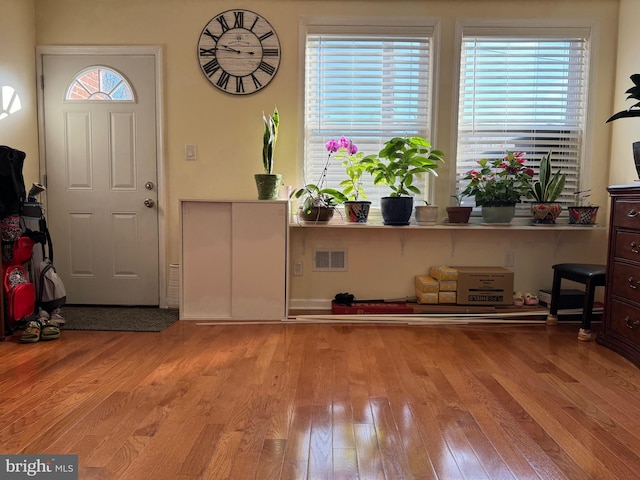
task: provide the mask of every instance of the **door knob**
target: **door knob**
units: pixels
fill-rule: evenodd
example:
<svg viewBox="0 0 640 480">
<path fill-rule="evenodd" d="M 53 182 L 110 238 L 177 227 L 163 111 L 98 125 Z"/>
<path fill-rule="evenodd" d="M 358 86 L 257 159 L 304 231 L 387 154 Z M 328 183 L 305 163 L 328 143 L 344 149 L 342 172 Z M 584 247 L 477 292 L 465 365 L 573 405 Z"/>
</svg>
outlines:
<svg viewBox="0 0 640 480">
<path fill-rule="evenodd" d="M 149 181 L 145 183 L 145 188 L 148 190 L 153 190 L 154 186 L 153 182 Z"/>
<path fill-rule="evenodd" d="M 154 200 L 149 198 L 148 198 L 144 200 L 144 205 L 149 208 L 152 208 L 155 204 Z"/>
</svg>

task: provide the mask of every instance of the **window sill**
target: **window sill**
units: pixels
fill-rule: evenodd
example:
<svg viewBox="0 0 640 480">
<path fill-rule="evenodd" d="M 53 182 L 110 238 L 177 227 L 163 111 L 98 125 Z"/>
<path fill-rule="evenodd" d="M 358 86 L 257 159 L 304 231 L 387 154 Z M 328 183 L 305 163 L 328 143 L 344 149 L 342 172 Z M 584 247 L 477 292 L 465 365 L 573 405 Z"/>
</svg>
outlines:
<svg viewBox="0 0 640 480">
<path fill-rule="evenodd" d="M 391 226 L 382 224 L 382 222 L 370 221 L 366 224 L 362 223 L 347 223 L 340 219 L 336 221 L 335 219 L 328 223 L 322 224 L 299 223 L 296 216 L 288 225 L 294 228 L 327 228 L 350 229 L 388 229 L 423 230 L 482 230 L 486 231 L 495 230 L 529 230 L 542 231 L 549 230 L 553 231 L 600 230 L 607 228 L 600 225 L 586 225 L 570 224 L 567 222 L 562 222 L 554 224 L 533 224 L 523 219 L 517 219 L 509 224 L 488 224 L 472 221 L 467 224 L 459 224 L 439 223 L 432 225 L 422 225 L 412 224 L 405 226 Z"/>
</svg>

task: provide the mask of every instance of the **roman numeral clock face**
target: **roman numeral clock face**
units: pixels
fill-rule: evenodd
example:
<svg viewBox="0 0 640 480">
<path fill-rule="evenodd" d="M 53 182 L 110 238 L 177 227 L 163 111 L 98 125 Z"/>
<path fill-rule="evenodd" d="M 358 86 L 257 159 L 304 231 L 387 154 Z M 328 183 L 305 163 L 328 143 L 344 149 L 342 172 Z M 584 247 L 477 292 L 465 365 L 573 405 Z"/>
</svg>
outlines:
<svg viewBox="0 0 640 480">
<path fill-rule="evenodd" d="M 198 45 L 198 57 L 201 70 L 212 85 L 228 94 L 243 95 L 255 93 L 268 85 L 275 76 L 280 62 L 280 44 L 277 34 L 269 22 L 256 13 L 246 10 L 230 10 L 219 14 L 210 20 L 200 34 Z"/>
</svg>

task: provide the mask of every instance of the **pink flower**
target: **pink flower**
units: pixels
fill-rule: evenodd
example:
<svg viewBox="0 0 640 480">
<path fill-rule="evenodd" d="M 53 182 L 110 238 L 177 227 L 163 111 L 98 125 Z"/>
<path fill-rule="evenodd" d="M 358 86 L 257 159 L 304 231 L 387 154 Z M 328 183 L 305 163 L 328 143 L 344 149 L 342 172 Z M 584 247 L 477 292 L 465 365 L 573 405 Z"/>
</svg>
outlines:
<svg viewBox="0 0 640 480">
<path fill-rule="evenodd" d="M 326 148 L 330 153 L 334 153 L 337 152 L 340 147 L 340 145 L 336 140 L 332 139 L 325 144 Z"/>
<path fill-rule="evenodd" d="M 342 149 L 343 149 L 350 155 L 357 154 L 358 150 L 357 146 L 349 139 L 343 136 L 338 140 L 332 139 L 328 141 L 325 145 L 326 149 L 330 154 L 335 153 Z"/>
</svg>

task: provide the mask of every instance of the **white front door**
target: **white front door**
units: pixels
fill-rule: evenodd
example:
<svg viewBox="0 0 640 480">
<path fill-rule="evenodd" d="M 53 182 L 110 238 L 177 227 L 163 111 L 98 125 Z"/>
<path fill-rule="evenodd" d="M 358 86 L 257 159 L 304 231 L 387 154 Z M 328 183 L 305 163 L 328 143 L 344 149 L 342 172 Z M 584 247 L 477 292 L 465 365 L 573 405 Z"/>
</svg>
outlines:
<svg viewBox="0 0 640 480">
<path fill-rule="evenodd" d="M 158 184 L 156 134 L 156 72 L 154 55 L 112 55 L 46 54 L 42 56 L 45 167 L 46 175 L 46 216 L 54 247 L 54 264 L 65 285 L 68 304 L 143 305 L 159 305 Z M 131 96 L 122 95 L 124 84 L 129 84 Z"/>
</svg>

